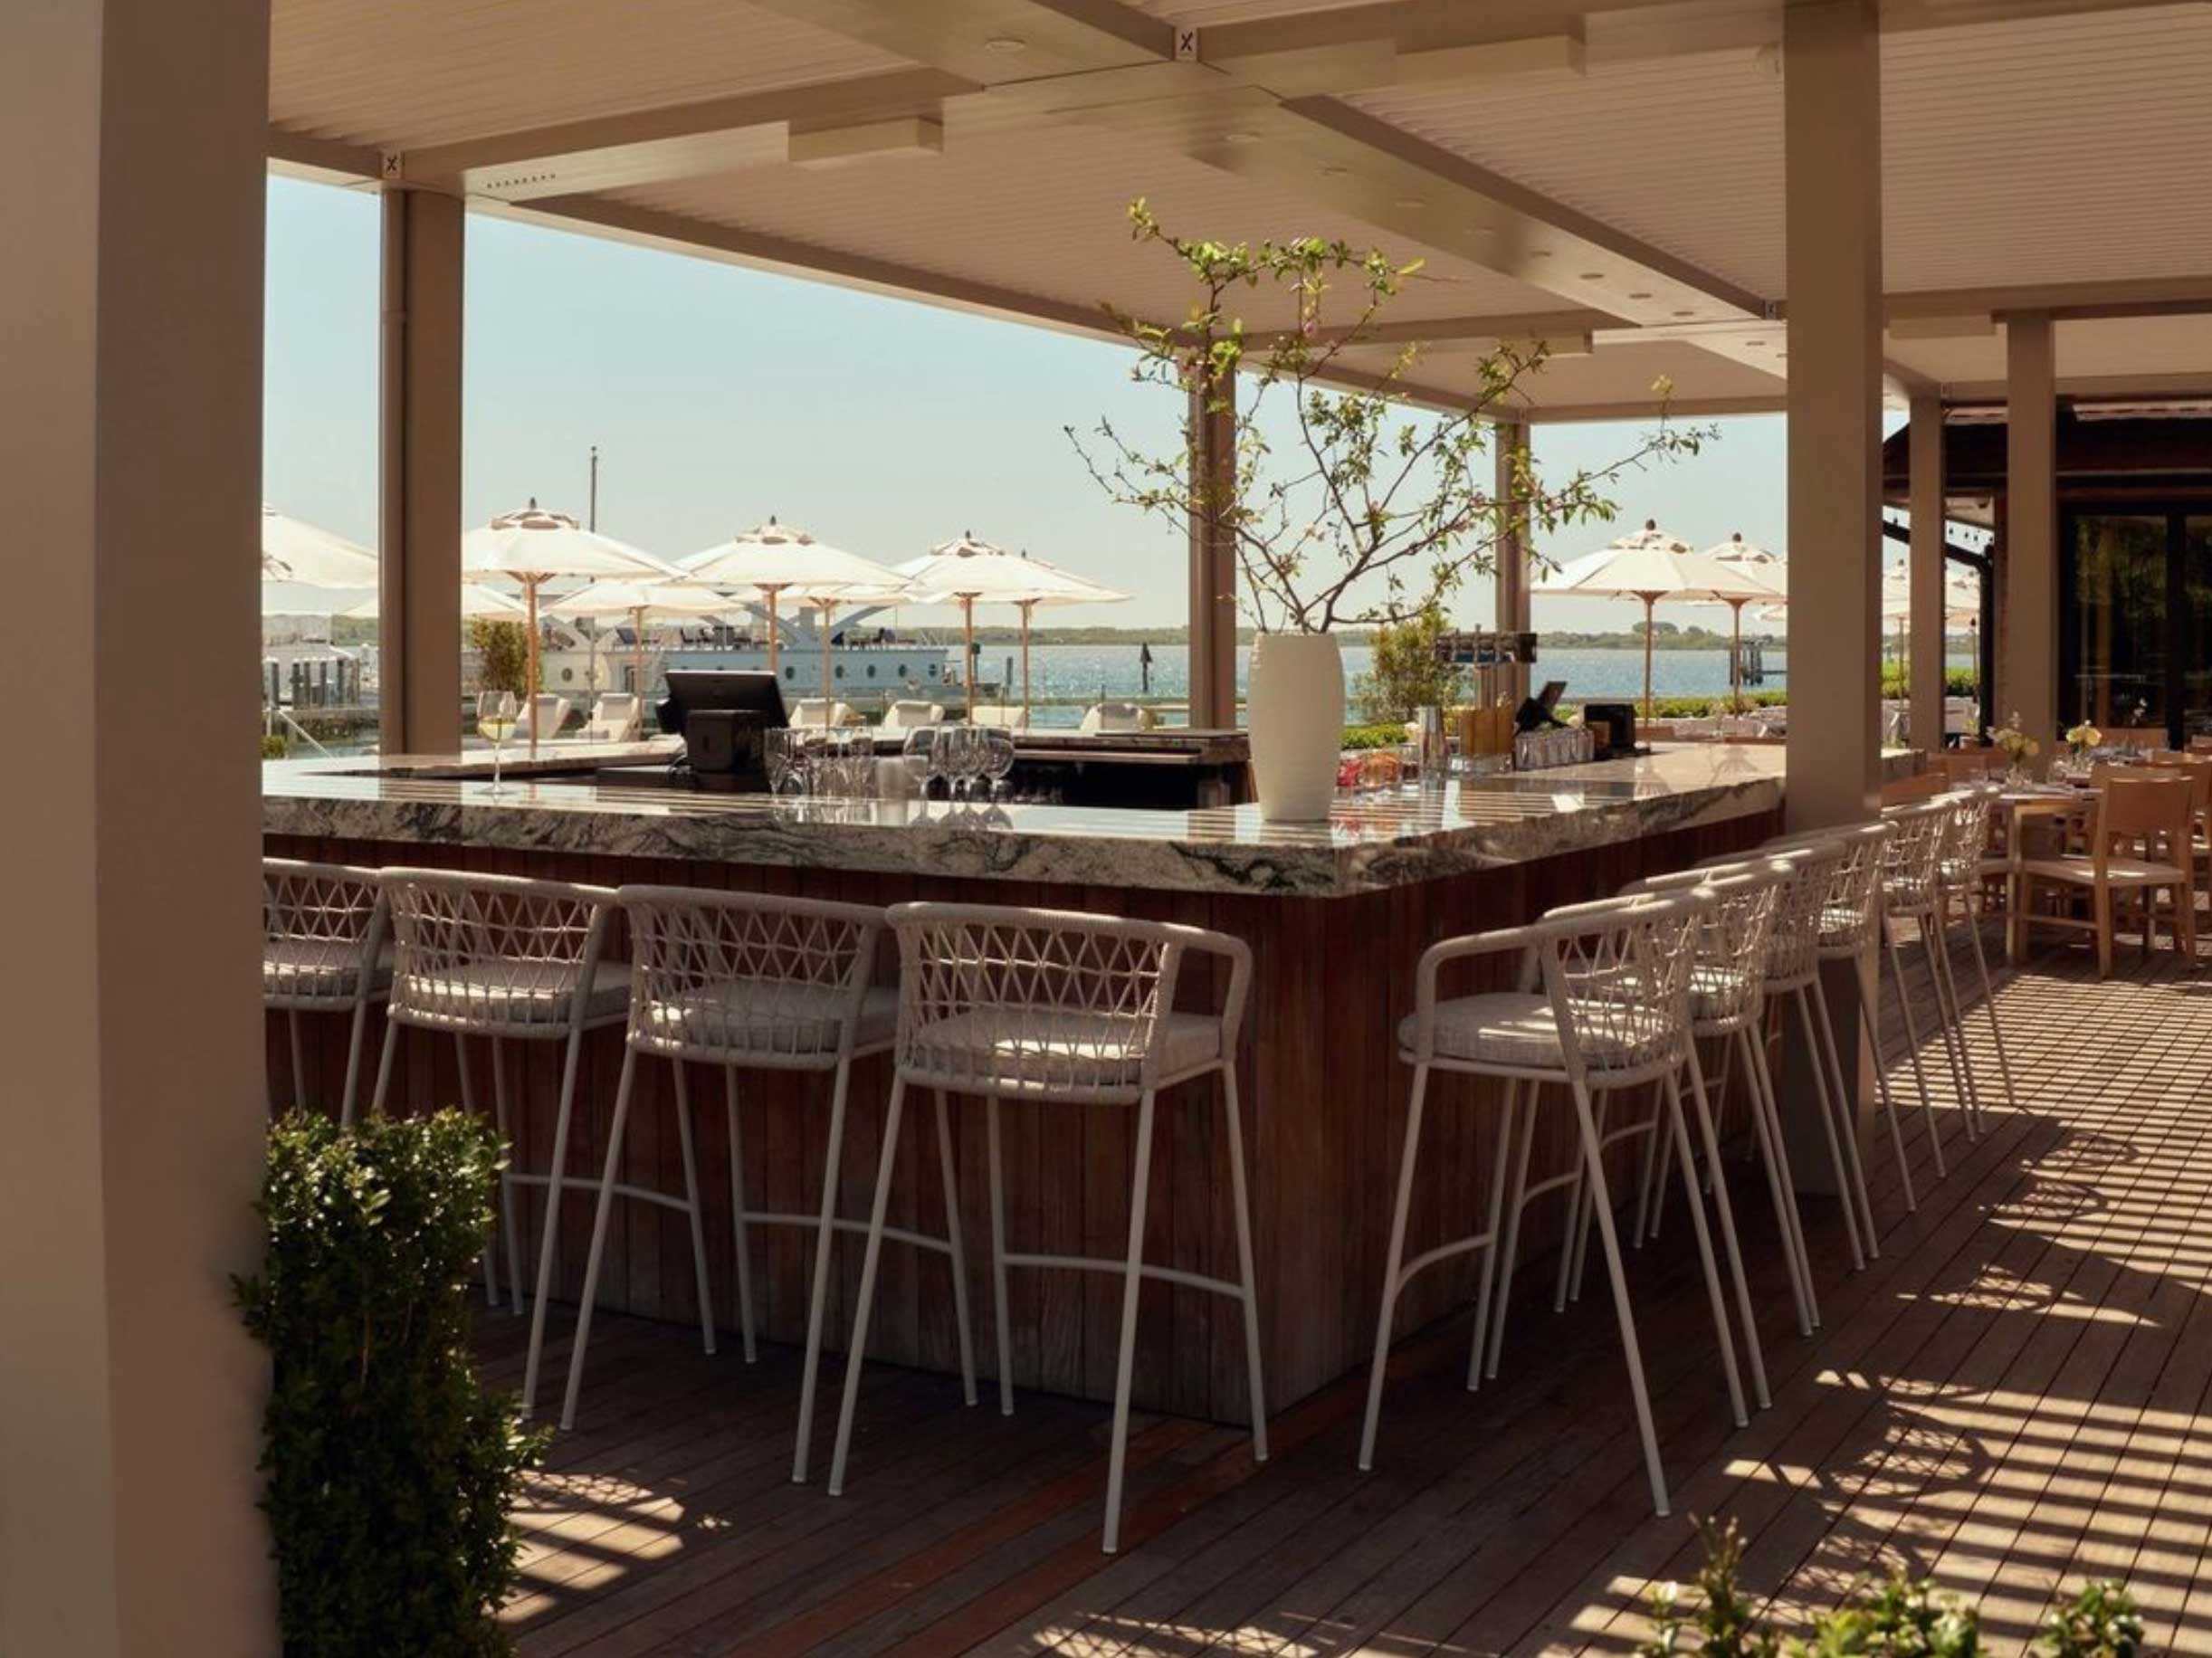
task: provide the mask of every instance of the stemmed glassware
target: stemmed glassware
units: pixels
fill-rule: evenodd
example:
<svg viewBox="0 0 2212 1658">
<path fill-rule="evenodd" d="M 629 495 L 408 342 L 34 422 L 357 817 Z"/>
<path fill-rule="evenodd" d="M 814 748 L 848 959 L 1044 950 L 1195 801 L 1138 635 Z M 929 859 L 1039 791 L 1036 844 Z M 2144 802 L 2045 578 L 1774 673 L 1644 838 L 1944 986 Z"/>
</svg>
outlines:
<svg viewBox="0 0 2212 1658">
<path fill-rule="evenodd" d="M 792 728 L 769 729 L 766 733 L 765 758 L 772 793 L 778 796 L 798 796 L 806 793 L 803 733 Z"/>
<path fill-rule="evenodd" d="M 491 741 L 494 753 L 494 771 L 490 795 L 497 796 L 504 793 L 501 778 L 504 744 L 512 734 L 519 720 L 519 708 L 514 693 L 507 691 L 487 691 L 479 692 L 476 705 L 478 731 Z"/>
<path fill-rule="evenodd" d="M 947 734 L 949 743 L 947 770 L 953 779 L 954 798 L 964 799 L 971 797 L 976 782 L 983 773 L 985 759 L 984 732 L 971 724 L 949 729 Z"/>
<path fill-rule="evenodd" d="M 906 734 L 901 749 L 901 758 L 913 793 L 926 803 L 929 796 L 930 786 L 939 771 L 935 751 L 940 728 L 926 725 L 916 728 Z"/>
<path fill-rule="evenodd" d="M 1013 733 L 1002 728 L 986 728 L 982 733 L 984 743 L 983 773 L 990 780 L 987 798 L 996 801 L 1015 762 L 1015 746 Z"/>
</svg>

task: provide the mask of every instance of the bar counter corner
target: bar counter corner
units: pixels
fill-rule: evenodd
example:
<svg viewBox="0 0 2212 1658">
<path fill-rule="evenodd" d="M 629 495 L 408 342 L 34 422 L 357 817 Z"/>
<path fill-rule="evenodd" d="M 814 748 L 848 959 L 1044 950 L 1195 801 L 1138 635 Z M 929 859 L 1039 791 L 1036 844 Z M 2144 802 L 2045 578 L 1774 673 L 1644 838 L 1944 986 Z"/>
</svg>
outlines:
<svg viewBox="0 0 2212 1658">
<path fill-rule="evenodd" d="M 1752 845 L 1780 827 L 1780 749 L 1707 745 L 1339 805 L 1326 825 L 1264 825 L 1253 806 L 1157 811 L 779 800 L 593 786 L 591 766 L 646 751 L 548 749 L 491 796 L 485 755 L 269 763 L 263 780 L 267 853 L 361 864 L 451 867 L 606 884 L 650 882 L 805 894 L 877 906 L 920 897 L 1064 909 L 1203 925 L 1244 939 L 1255 963 L 1240 1054 L 1267 1386 L 1279 1410 L 1364 1363 L 1371 1342 L 1409 1079 L 1395 1044 L 1421 951 L 1438 938 L 1521 922 L 1552 906 L 1607 895 L 1631 880 Z M 1009 1103 L 1004 1113 L 1010 1249 L 1116 1258 L 1125 1251 L 1134 1113 L 1116 1108 Z M 1151 1173 L 1148 1261 L 1222 1279 L 1236 1271 L 1217 1082 L 1208 1078 L 1162 1095 Z M 1236 1304 L 1199 1291 L 1155 1282 L 1142 1298 L 1135 1392 L 1139 1407 L 1233 1423 L 1249 1415 Z M 1117 1275 L 1019 1269 L 1011 1277 L 1015 1385 L 1111 1399 L 1120 1320 Z M 818 1205 L 828 1088 L 819 1076 L 739 1073 L 748 1208 L 806 1214 Z M 1470 1078 L 1436 1078 L 1409 1250 L 1479 1230 L 1496 1119 Z M 682 1322 L 697 1318 L 686 1222 L 656 1207 L 620 1205 L 600 1284 L 603 1308 Z M 884 1252 L 871 1357 L 950 1371 L 958 1367 L 943 1264 L 894 1244 Z M 765 1339 L 802 1339 L 811 1238 L 794 1227 L 759 1227 L 754 1231 L 756 1307 Z M 959 1103 L 954 1150 L 981 1351 L 992 1342 L 983 1113 Z M 667 1066 L 642 1066 L 627 1147 L 627 1180 L 676 1190 L 682 1180 Z M 697 1123 L 719 1322 L 736 1328 L 728 1165 L 718 1087 Z M 841 1177 L 843 1214 L 866 1215 L 890 1070 L 882 1059 L 856 1067 Z M 612 1032 L 586 1039 L 569 1173 L 596 1178 L 622 1045 Z M 514 1053 L 519 1162 L 542 1170 L 549 1158 L 558 1054 Z M 411 1031 L 399 1044 L 391 1098 L 400 1110 L 459 1101 L 453 1043 Z M 903 1136 L 890 1224 L 933 1233 L 943 1226 L 934 1136 Z M 1465 1256 L 1408 1286 L 1396 1322 L 1405 1334 L 1467 1300 L 1480 1257 Z M 574 1195 L 564 1205 L 555 1292 L 579 1294 L 592 1205 Z M 826 1340 L 841 1348 L 860 1272 L 857 1239 L 836 1251 Z M 344 1034 L 310 1020 L 309 1084 L 335 1098 L 344 1066 Z M 1560 1109 L 1538 1158 L 1568 1157 L 1568 1113 Z M 1216 1005 L 1222 986 L 1194 965 L 1184 996 Z M 1529 1216 L 1540 1249 L 1560 1225 L 1549 1204 Z M 528 1187 L 524 1237 L 538 1237 L 542 1192 Z M 291 1074 L 272 1021 L 272 1075 Z"/>
</svg>

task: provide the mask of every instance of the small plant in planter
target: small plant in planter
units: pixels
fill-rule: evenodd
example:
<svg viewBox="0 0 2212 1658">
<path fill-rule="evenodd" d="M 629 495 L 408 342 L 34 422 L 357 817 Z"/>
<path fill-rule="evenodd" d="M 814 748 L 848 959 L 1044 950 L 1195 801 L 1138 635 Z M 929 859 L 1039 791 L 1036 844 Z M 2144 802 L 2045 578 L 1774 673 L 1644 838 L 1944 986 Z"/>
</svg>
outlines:
<svg viewBox="0 0 2212 1658">
<path fill-rule="evenodd" d="M 1149 453 L 1106 420 L 1070 439 L 1108 497 L 1235 547 L 1240 608 L 1257 630 L 1249 689 L 1254 766 L 1264 815 L 1294 821 L 1327 815 L 1345 690 L 1333 629 L 1356 624 L 1399 624 L 1442 610 L 1469 574 L 1492 570 L 1498 541 L 1525 521 L 1543 531 L 1615 516 L 1607 488 L 1634 467 L 1696 451 L 1713 431 L 1659 423 L 1621 458 L 1547 485 L 1517 452 L 1501 490 L 1486 460 L 1494 421 L 1513 414 L 1547 356 L 1541 342 L 1454 359 L 1475 389 L 1462 406 L 1438 413 L 1415 407 L 1412 376 L 1425 351 L 1383 322 L 1393 302 L 1420 278 L 1421 265 L 1321 237 L 1234 243 L 1187 239 L 1166 231 L 1142 198 L 1129 209 L 1134 238 L 1158 245 L 1180 262 L 1197 291 L 1186 316 L 1168 322 L 1107 310 L 1139 354 L 1132 376 L 1182 395 L 1186 410 L 1178 448 Z M 1232 308 L 1240 293 L 1251 293 L 1273 331 L 1262 331 Z"/>
<path fill-rule="evenodd" d="M 373 1119 L 348 1131 L 317 1115 L 293 1114 L 272 1128 L 260 1211 L 269 1241 L 262 1272 L 234 1284 L 247 1327 L 272 1355 L 272 1386 L 263 1422 L 263 1499 L 278 1567 L 281 1627 L 287 1658 L 485 1658 L 512 1650 L 494 1615 L 515 1584 L 517 1541 L 508 1519 L 523 1475 L 542 1455 L 544 1434 L 524 1430 L 514 1399 L 479 1388 L 468 1348 L 467 1278 L 489 1235 L 504 1149 L 482 1121 L 450 1111 L 415 1120 Z"/>
</svg>

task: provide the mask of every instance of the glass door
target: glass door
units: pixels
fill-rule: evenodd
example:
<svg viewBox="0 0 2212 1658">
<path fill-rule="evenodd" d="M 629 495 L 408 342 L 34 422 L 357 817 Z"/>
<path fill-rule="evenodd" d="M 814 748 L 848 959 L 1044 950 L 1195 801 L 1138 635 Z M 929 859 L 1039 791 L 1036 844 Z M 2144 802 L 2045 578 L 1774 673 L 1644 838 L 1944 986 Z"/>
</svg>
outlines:
<svg viewBox="0 0 2212 1658">
<path fill-rule="evenodd" d="M 2189 736 L 2212 736 L 2212 513 L 2177 515 L 2170 530 L 2184 598 L 2180 618 L 2184 638 L 2179 653 L 2179 706 L 2173 733 L 2177 746 L 2183 746 Z"/>
<path fill-rule="evenodd" d="M 2062 583 L 2060 709 L 2063 724 L 2085 719 L 2103 729 L 2167 725 L 2174 710 L 2169 670 L 2177 654 L 2169 635 L 2176 609 L 2170 589 L 2169 525 L 2168 515 L 2078 512 L 2067 518 Z"/>
</svg>

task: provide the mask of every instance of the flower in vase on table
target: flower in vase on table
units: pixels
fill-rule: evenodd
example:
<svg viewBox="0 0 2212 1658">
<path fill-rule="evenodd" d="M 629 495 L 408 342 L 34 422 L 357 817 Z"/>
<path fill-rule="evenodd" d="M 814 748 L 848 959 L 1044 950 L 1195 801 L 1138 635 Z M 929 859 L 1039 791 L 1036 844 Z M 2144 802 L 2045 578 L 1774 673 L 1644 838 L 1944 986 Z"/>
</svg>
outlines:
<svg viewBox="0 0 2212 1658">
<path fill-rule="evenodd" d="M 2104 740 L 2102 731 L 2085 719 L 2064 732 L 2064 737 L 2072 756 L 2077 762 L 2085 759 L 2090 751 L 2102 744 Z"/>
</svg>

